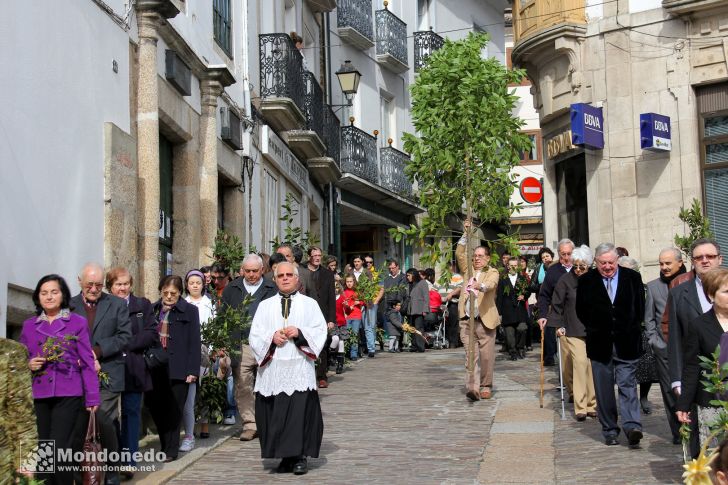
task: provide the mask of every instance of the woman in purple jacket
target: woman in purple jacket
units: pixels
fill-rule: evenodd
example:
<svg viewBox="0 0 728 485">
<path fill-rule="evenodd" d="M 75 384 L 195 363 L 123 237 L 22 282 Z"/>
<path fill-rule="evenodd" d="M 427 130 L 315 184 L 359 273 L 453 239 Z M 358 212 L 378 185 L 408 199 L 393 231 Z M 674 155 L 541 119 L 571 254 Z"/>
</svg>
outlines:
<svg viewBox="0 0 728 485">
<path fill-rule="evenodd" d="M 40 278 L 32 296 L 38 314 L 24 322 L 20 341 L 29 351 L 29 367 L 33 374 L 32 381 L 34 404 L 37 419 L 38 435 L 39 440 L 55 440 L 56 449 L 71 447 L 74 426 L 84 404 L 88 411 L 95 411 L 99 404 L 99 382 L 97 371 L 100 367 L 91 350 L 88 324 L 86 319 L 69 311 L 70 291 L 64 279 L 58 275 L 52 274 Z M 45 478 L 46 483 L 72 483 L 72 474 L 59 470 L 54 476 Z"/>
</svg>

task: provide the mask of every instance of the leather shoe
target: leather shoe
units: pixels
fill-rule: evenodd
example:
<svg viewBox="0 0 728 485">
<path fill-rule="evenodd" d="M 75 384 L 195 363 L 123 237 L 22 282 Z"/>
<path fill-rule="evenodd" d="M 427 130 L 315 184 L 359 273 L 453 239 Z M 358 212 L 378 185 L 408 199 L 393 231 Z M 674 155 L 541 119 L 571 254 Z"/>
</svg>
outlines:
<svg viewBox="0 0 728 485">
<path fill-rule="evenodd" d="M 293 473 L 296 475 L 302 475 L 307 473 L 308 469 L 307 464 L 307 460 L 304 458 L 300 458 L 293 466 Z"/>
<path fill-rule="evenodd" d="M 165 463 L 169 463 L 175 461 L 177 458 L 177 456 L 168 456 L 162 461 Z"/>
<path fill-rule="evenodd" d="M 643 436 L 643 433 L 638 429 L 631 429 L 627 434 L 628 440 L 628 444 L 630 448 L 635 448 L 639 447 L 639 443 Z"/>
<path fill-rule="evenodd" d="M 242 441 L 250 441 L 258 437 L 258 435 L 257 430 L 249 429 L 245 429 L 239 436 L 239 440 Z"/>
<path fill-rule="evenodd" d="M 594 418 L 598 417 L 597 416 L 597 413 L 594 411 L 590 412 L 587 412 L 587 417 Z"/>
<path fill-rule="evenodd" d="M 511 353 L 509 359 L 512 361 L 517 361 L 518 359 L 518 357 L 516 353 Z"/>
<path fill-rule="evenodd" d="M 291 473 L 295 464 L 296 464 L 296 459 L 293 457 L 284 457 L 277 468 L 277 473 Z"/>
<path fill-rule="evenodd" d="M 543 366 L 548 367 L 555 366 L 555 361 L 553 360 L 544 360 Z"/>
<path fill-rule="evenodd" d="M 583 422 L 585 421 L 587 417 L 586 414 L 582 413 L 578 413 L 577 415 L 576 413 L 576 420 L 579 422 Z"/>
<path fill-rule="evenodd" d="M 480 395 L 477 391 L 473 390 L 468 390 L 466 394 L 467 398 L 471 401 L 479 401 L 480 399 Z"/>
<path fill-rule="evenodd" d="M 320 388 L 326 388 L 328 387 L 328 383 L 326 380 L 322 379 L 320 381 L 319 379 L 318 386 Z"/>
<path fill-rule="evenodd" d="M 618 445 L 619 443 L 616 437 L 613 436 L 605 438 L 605 442 L 607 446 L 611 446 Z"/>
<path fill-rule="evenodd" d="M 492 394 L 491 390 L 486 388 L 487 389 L 483 389 L 480 393 L 480 397 L 483 399 L 490 399 L 492 395 Z"/>
</svg>

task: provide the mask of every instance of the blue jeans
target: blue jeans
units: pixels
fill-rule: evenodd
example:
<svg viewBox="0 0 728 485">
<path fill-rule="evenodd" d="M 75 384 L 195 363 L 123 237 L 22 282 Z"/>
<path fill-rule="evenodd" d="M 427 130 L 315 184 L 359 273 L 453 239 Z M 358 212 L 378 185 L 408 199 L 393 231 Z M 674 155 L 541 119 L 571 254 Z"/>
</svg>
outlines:
<svg viewBox="0 0 728 485">
<path fill-rule="evenodd" d="M 355 335 L 358 336 L 362 320 L 357 319 L 353 319 L 351 320 L 347 320 L 347 326 L 351 335 Z M 358 345 L 351 345 L 350 354 L 351 358 L 358 358 Z"/>
<path fill-rule="evenodd" d="M 139 437 L 141 422 L 141 406 L 143 393 L 139 392 L 123 392 L 121 395 L 121 415 L 122 413 L 120 436 L 120 447 L 121 451 L 129 451 L 132 455 L 139 450 Z M 133 456 L 129 461 L 122 464 L 136 466 Z"/>
<path fill-rule="evenodd" d="M 234 380 L 232 374 L 226 378 L 227 390 L 227 395 L 228 409 L 224 412 L 225 417 L 235 416 L 236 412 L 236 404 L 234 394 Z"/>
<path fill-rule="evenodd" d="M 369 353 L 374 353 L 376 345 L 376 334 L 377 312 L 378 304 L 374 304 L 370 307 L 367 307 L 364 316 L 364 327 L 367 343 L 367 349 Z"/>
</svg>

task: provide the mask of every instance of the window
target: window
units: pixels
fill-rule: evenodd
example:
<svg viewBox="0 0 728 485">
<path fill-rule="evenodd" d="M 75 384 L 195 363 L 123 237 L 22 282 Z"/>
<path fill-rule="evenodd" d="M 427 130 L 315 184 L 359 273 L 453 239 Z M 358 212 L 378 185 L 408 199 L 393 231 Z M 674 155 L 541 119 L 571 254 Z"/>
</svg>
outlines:
<svg viewBox="0 0 728 485">
<path fill-rule="evenodd" d="M 380 124 L 381 128 L 380 139 L 381 140 L 380 144 L 383 148 L 389 146 L 387 141 L 390 137 L 394 140 L 392 146 L 396 146 L 395 128 L 396 130 L 395 116 L 394 103 L 392 98 L 381 93 L 380 98 Z"/>
<path fill-rule="evenodd" d="M 540 132 L 536 132 L 534 133 L 527 133 L 531 141 L 531 148 L 529 151 L 521 153 L 521 163 L 524 164 L 542 163 L 541 160 L 540 151 L 541 139 Z"/>
<path fill-rule="evenodd" d="M 723 247 L 728 247 L 728 116 L 712 116 L 703 118 L 703 138 L 702 143 L 705 209 L 705 213 L 710 222 L 711 229 L 718 243 Z"/>
<path fill-rule="evenodd" d="M 417 26 L 420 31 L 425 31 L 430 29 L 431 25 L 429 19 L 429 13 L 431 0 L 418 0 L 418 17 Z"/>
<path fill-rule="evenodd" d="M 217 43 L 224 51 L 228 56 L 232 57 L 232 27 L 231 4 L 231 0 L 213 0 L 213 22 L 214 38 Z"/>
<path fill-rule="evenodd" d="M 276 239 L 279 235 L 279 209 L 280 205 L 278 179 L 273 173 L 266 169 L 263 169 L 263 184 L 261 194 L 261 206 L 263 209 L 262 219 L 263 225 L 263 239 L 262 243 L 268 250 L 272 249 L 271 241 Z"/>
</svg>

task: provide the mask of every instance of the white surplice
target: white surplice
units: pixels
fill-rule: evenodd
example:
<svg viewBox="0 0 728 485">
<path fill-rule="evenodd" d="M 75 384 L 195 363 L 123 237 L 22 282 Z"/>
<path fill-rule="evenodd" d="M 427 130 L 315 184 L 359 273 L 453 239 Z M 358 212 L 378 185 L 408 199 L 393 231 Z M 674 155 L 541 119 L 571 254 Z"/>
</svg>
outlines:
<svg viewBox="0 0 728 485">
<path fill-rule="evenodd" d="M 296 391 L 317 390 L 317 384 L 315 370 L 315 360 L 324 346 L 327 336 L 326 322 L 318 304 L 315 300 L 300 293 L 291 296 L 291 306 L 288 319 L 285 321 L 282 314 L 282 296 L 278 294 L 262 301 L 257 309 L 253 320 L 249 337 L 249 343 L 258 364 L 257 376 L 254 391 L 264 396 L 269 396 L 284 393 L 290 396 Z M 271 358 L 269 354 L 271 348 L 273 333 L 287 326 L 297 327 L 307 342 L 307 346 L 297 347 L 291 339 L 281 346 L 276 347 Z"/>
</svg>

